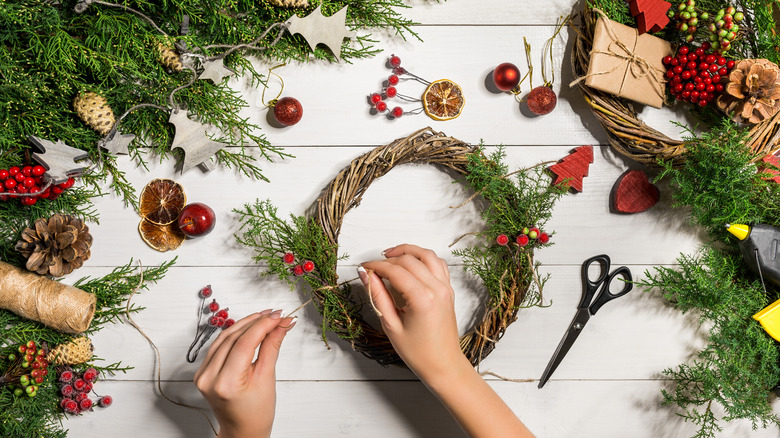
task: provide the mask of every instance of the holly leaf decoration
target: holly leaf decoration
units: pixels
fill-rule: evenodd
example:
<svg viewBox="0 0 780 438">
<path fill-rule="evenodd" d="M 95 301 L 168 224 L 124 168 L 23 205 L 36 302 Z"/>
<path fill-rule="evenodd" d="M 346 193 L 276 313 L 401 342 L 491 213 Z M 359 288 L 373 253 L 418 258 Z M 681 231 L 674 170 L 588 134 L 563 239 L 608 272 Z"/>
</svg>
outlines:
<svg viewBox="0 0 780 438">
<path fill-rule="evenodd" d="M 168 121 L 175 126 L 175 135 L 170 149 L 181 148 L 185 154 L 183 163 L 182 172 L 185 172 L 195 166 L 202 165 L 206 170 L 210 170 L 214 167 L 210 159 L 215 154 L 220 150 L 228 146 L 227 144 L 213 140 L 207 135 L 209 130 L 215 129 L 213 125 L 203 124 L 188 117 L 190 112 L 183 110 L 172 110 Z"/>
<path fill-rule="evenodd" d="M 345 23 L 348 5 L 343 8 L 329 17 L 323 16 L 320 5 L 307 16 L 302 18 L 294 15 L 285 23 L 289 31 L 293 35 L 297 33 L 302 35 L 313 51 L 320 42 L 329 48 L 337 60 L 340 58 L 341 48 L 344 38 L 349 38 L 353 36 L 353 32 L 347 31 Z"/>
<path fill-rule="evenodd" d="M 52 184 L 60 184 L 64 183 L 71 177 L 82 173 L 87 167 L 86 163 L 82 164 L 76 163 L 77 160 L 81 160 L 88 157 L 88 152 L 71 147 L 59 140 L 56 143 L 49 140 L 33 136 L 28 138 L 39 151 L 32 154 L 32 158 L 46 169 L 45 175 Z"/>
</svg>

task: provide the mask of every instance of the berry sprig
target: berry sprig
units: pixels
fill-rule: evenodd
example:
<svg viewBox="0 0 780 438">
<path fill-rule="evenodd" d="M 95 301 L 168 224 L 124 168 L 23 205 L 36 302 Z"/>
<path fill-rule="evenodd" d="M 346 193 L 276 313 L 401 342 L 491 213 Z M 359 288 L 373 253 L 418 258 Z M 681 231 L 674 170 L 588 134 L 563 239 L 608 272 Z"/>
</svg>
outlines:
<svg viewBox="0 0 780 438">
<path fill-rule="evenodd" d="M 539 228 L 535 227 L 530 228 L 526 227 L 516 236 L 513 243 L 521 248 L 525 247 L 531 243 L 545 244 L 549 242 L 549 236 L 546 232 L 542 232 Z M 509 247 L 510 243 L 510 238 L 505 234 L 499 234 L 496 239 L 496 243 L 501 246 L 505 246 Z"/>
<path fill-rule="evenodd" d="M 69 367 L 63 367 L 58 374 L 60 401 L 60 408 L 66 413 L 73 415 L 79 415 L 84 412 L 93 411 L 93 406 L 108 407 L 112 404 L 113 400 L 111 396 L 100 396 L 94 392 L 94 385 L 99 375 L 98 371 L 91 366 L 82 372 L 76 371 Z M 90 399 L 90 393 L 93 393 L 99 398 L 95 399 Z"/>
<path fill-rule="evenodd" d="M 705 42 L 701 47 L 693 49 L 686 46 L 679 47 L 676 57 L 666 56 L 662 61 L 667 68 L 666 77 L 669 81 L 670 92 L 678 100 L 693 103 L 703 107 L 707 105 L 723 92 L 730 72 L 735 67 L 735 61 L 728 60 L 717 52 L 709 52 L 711 45 Z"/>
<path fill-rule="evenodd" d="M 217 301 L 213 298 L 211 302 L 206 303 L 206 299 L 211 298 L 213 294 L 213 290 L 211 285 L 207 285 L 198 292 L 201 302 L 198 311 L 198 319 L 195 338 L 192 343 L 188 351 L 187 356 L 188 362 L 192 363 L 196 360 L 200 350 L 210 338 L 214 332 L 220 329 L 224 330 L 232 326 L 236 321 L 229 317 L 229 308 L 221 308 Z M 202 318 L 206 316 L 205 322 Z"/>
<path fill-rule="evenodd" d="M 300 277 L 306 274 L 311 274 L 315 269 L 315 265 L 311 260 L 306 260 L 298 263 L 296 256 L 290 252 L 286 252 L 282 257 L 283 262 L 288 265 L 291 265 L 290 271 L 295 277 Z"/>
<path fill-rule="evenodd" d="M 9 364 L 7 369 L 0 378 L 0 384 L 9 386 L 17 398 L 26 395 L 33 398 L 37 393 L 38 388 L 45 381 L 45 377 L 48 373 L 49 362 L 46 358 L 47 353 L 46 349 L 40 348 L 34 341 L 30 340 L 26 343 L 13 348 L 12 352 L 8 354 L 6 358 Z"/>
<path fill-rule="evenodd" d="M 396 119 L 408 114 L 418 114 L 424 111 L 422 107 L 409 111 L 405 111 L 400 106 L 396 106 L 390 110 L 386 100 L 388 99 L 397 98 L 403 101 L 422 103 L 421 99 L 408 96 L 398 93 L 396 86 L 400 83 L 402 75 L 407 75 L 411 79 L 422 83 L 428 86 L 430 82 L 411 73 L 401 66 L 401 58 L 392 54 L 388 60 L 388 65 L 392 69 L 392 73 L 383 84 L 382 90 L 378 93 L 372 93 L 369 97 L 371 105 L 376 109 L 377 113 L 386 113 L 388 118 Z"/>
<path fill-rule="evenodd" d="M 676 29 L 686 34 L 685 41 L 689 43 L 693 41 L 695 32 L 705 24 L 709 34 L 709 39 L 714 49 L 724 52 L 730 48 L 731 44 L 738 36 L 741 27 L 737 24 L 744 19 L 744 12 L 737 12 L 733 6 L 722 8 L 713 17 L 710 13 L 697 8 L 695 0 L 686 0 L 679 3 L 676 11 L 672 8 L 667 13 L 668 17 L 677 21 Z"/>
<path fill-rule="evenodd" d="M 66 182 L 56 185 L 47 183 L 44 175 L 46 170 L 43 166 L 39 165 L 32 166 L 29 165 L 21 167 L 17 166 L 12 166 L 7 169 L 0 169 L 0 201 L 6 201 L 17 197 L 22 205 L 33 205 L 40 199 L 54 200 L 66 190 L 72 187 L 75 182 L 73 178 L 69 178 Z"/>
</svg>

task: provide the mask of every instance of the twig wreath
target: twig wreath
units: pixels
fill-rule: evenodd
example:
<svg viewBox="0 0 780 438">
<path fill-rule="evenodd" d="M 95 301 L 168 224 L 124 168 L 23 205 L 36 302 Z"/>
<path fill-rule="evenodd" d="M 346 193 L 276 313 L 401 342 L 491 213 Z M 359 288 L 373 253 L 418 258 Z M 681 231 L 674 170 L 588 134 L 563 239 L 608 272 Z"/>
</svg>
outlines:
<svg viewBox="0 0 780 438">
<path fill-rule="evenodd" d="M 550 216 L 553 204 L 569 186 L 551 185 L 542 164 L 510 173 L 501 162 L 504 154 L 501 148 L 488 157 L 481 148 L 426 128 L 357 157 L 332 180 L 318 199 L 311 217 L 291 215 L 289 222 L 280 218 L 270 201 L 258 201 L 236 210 L 242 225 L 236 236 L 239 242 L 256 250 L 253 260 L 266 266 L 263 276 L 274 275 L 293 286 L 303 279 L 309 287 L 311 300 L 323 318 L 322 327 L 323 340 L 327 343 L 326 334 L 329 330 L 350 343 L 353 349 L 383 365 L 402 363 L 386 336 L 366 321 L 360 312 L 365 301 L 352 294 L 351 280 L 339 282 L 336 263 L 346 256 L 338 256 L 338 237 L 345 214 L 357 206 L 372 183 L 399 165 L 408 164 L 431 164 L 459 176 L 475 193 L 469 201 L 481 195 L 487 207 L 481 212 L 486 226 L 476 234 L 479 244 L 453 252 L 463 258 L 466 269 L 481 279 L 487 292 L 484 311 L 473 328 L 460 338 L 461 349 L 472 364 L 476 365 L 492 351 L 510 324 L 516 320 L 519 308 L 542 305 L 542 289 L 547 277 L 540 276 L 533 258 L 533 250 L 550 244 L 544 239 L 520 239 L 516 242 L 506 236 L 526 236 L 521 230 L 530 227 L 542 228 Z"/>
</svg>

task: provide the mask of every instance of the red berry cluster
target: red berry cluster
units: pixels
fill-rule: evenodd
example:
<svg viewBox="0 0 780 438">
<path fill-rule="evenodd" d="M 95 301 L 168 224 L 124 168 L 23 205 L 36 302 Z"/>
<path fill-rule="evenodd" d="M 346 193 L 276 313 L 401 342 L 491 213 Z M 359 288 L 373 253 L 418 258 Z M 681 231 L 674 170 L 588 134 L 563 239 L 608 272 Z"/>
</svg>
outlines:
<svg viewBox="0 0 780 438">
<path fill-rule="evenodd" d="M 59 390 L 61 397 L 60 402 L 60 406 L 67 414 L 77 415 L 86 411 L 92 411 L 93 406 L 107 407 L 111 405 L 113 401 L 112 396 L 101 396 L 96 400 L 90 399 L 90 393 L 93 392 L 93 387 L 98 375 L 98 371 L 91 367 L 80 373 L 68 367 L 62 370 L 58 376 L 59 386 Z"/>
<path fill-rule="evenodd" d="M 401 59 L 395 55 L 391 55 L 388 62 L 393 70 L 393 74 L 388 77 L 386 84 L 381 93 L 374 93 L 370 95 L 370 103 L 376 108 L 377 112 L 381 113 L 388 110 L 388 106 L 384 99 L 393 98 L 398 95 L 397 89 L 395 87 L 400 82 L 399 75 L 406 73 L 406 70 L 401 67 Z M 387 116 L 394 118 L 399 118 L 404 115 L 404 110 L 400 107 L 397 106 L 390 110 Z"/>
<path fill-rule="evenodd" d="M 312 272 L 315 268 L 315 264 L 311 261 L 307 260 L 296 264 L 296 258 L 294 254 L 290 252 L 288 252 L 283 255 L 282 259 L 284 263 L 290 265 L 294 265 L 291 269 L 292 274 L 299 277 Z"/>
<path fill-rule="evenodd" d="M 235 320 L 229 317 L 229 308 L 220 309 L 221 308 L 214 298 L 208 305 L 204 307 L 204 313 L 211 314 L 208 320 L 208 325 L 212 327 L 218 327 L 226 329 L 235 324 Z M 210 289 L 210 285 L 206 287 Z"/>
<path fill-rule="evenodd" d="M 712 45 L 705 42 L 701 47 L 694 49 L 684 46 L 679 48 L 676 57 L 666 56 L 662 61 L 667 68 L 666 75 L 672 95 L 678 100 L 694 103 L 702 107 L 713 101 L 717 96 L 723 92 L 728 79 L 729 72 L 735 67 L 735 61 L 726 59 L 717 52 L 708 52 Z"/>
<path fill-rule="evenodd" d="M 533 240 L 537 241 L 541 244 L 545 244 L 549 242 L 549 236 L 546 232 L 542 232 L 536 227 L 529 228 L 525 227 L 515 239 L 515 243 L 520 247 L 525 247 Z M 503 246 L 509 246 L 510 240 L 506 234 L 499 234 L 496 239 L 496 244 Z"/>
<path fill-rule="evenodd" d="M 224 330 L 234 325 L 236 321 L 229 317 L 228 308 L 222 309 L 215 299 L 206 304 L 206 299 L 211 298 L 213 294 L 213 290 L 211 285 L 207 285 L 198 291 L 198 295 L 201 299 L 200 309 L 198 313 L 198 318 L 196 336 L 189 349 L 187 355 L 188 362 L 193 363 L 197 358 L 198 353 L 215 331 L 220 329 Z M 204 324 L 203 320 L 204 315 L 208 315 Z"/>
<path fill-rule="evenodd" d="M 64 183 L 57 185 L 53 185 L 42 191 L 41 189 L 45 184 L 44 174 L 46 170 L 43 166 L 38 165 L 34 166 L 27 165 L 22 167 L 14 166 L 7 169 L 0 169 L 0 192 L 9 194 L 0 194 L 0 201 L 6 201 L 10 198 L 19 198 L 22 205 L 34 205 L 38 199 L 45 199 L 54 200 L 65 190 L 73 186 L 75 182 L 71 177 Z M 17 196 L 28 193 L 40 193 L 33 196 Z"/>
<path fill-rule="evenodd" d="M 26 395 L 33 398 L 37 393 L 39 386 L 43 383 L 48 372 L 49 363 L 46 357 L 46 350 L 38 347 L 34 341 L 30 340 L 25 344 L 20 345 L 14 349 L 13 353 L 8 354 L 7 358 L 9 365 L 5 373 L 0 379 L 5 383 L 14 385 L 13 392 L 15 396 L 20 397 Z"/>
</svg>

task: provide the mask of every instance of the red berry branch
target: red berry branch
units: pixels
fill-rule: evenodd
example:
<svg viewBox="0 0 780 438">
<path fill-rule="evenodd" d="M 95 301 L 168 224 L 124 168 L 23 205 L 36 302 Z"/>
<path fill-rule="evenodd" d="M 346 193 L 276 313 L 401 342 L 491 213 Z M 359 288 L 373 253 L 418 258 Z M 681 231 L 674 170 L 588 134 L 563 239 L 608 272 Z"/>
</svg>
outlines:
<svg viewBox="0 0 780 438">
<path fill-rule="evenodd" d="M 0 377 L 0 385 L 12 385 L 14 396 L 19 397 L 26 395 L 33 398 L 37 393 L 39 386 L 43 383 L 48 372 L 49 361 L 46 358 L 47 351 L 43 348 L 37 348 L 36 343 L 31 340 L 25 344 L 17 346 L 7 357 L 9 364 L 7 369 Z"/>
<path fill-rule="evenodd" d="M 66 182 L 56 185 L 52 184 L 46 180 L 44 174 L 46 170 L 43 166 L 39 165 L 32 166 L 28 165 L 23 167 L 13 166 L 7 169 L 0 169 L 0 201 L 6 201 L 17 197 L 23 205 L 33 205 L 40 199 L 44 199 L 55 200 L 62 193 L 73 186 L 75 182 L 73 178 L 69 178 Z"/>
<path fill-rule="evenodd" d="M 706 106 L 724 91 L 730 71 L 735 67 L 735 61 L 728 60 L 716 51 L 710 51 L 711 45 L 706 42 L 694 50 L 685 45 L 679 48 L 676 57 L 666 56 L 662 61 L 667 68 L 666 77 L 669 81 L 669 88 L 672 95 L 678 100 L 693 103 L 702 107 Z"/>
<path fill-rule="evenodd" d="M 198 296 L 202 299 L 198 309 L 198 319 L 195 338 L 192 343 L 187 353 L 187 361 L 192 363 L 196 360 L 200 350 L 215 332 L 219 329 L 226 329 L 235 324 L 235 320 L 229 317 L 228 308 L 222 309 L 216 300 L 212 299 L 210 303 L 206 304 L 206 300 L 212 296 L 213 292 L 212 286 L 208 285 L 199 290 Z M 209 315 L 204 322 L 203 319 L 204 315 Z"/>
<path fill-rule="evenodd" d="M 65 367 L 61 369 L 58 378 L 59 383 L 60 403 L 60 408 L 66 413 L 73 415 L 77 415 L 87 411 L 93 411 L 93 406 L 108 407 L 112 404 L 113 400 L 111 396 L 98 396 L 98 400 L 94 400 L 89 397 L 90 393 L 94 393 L 94 385 L 99 375 L 98 371 L 91 367 L 80 373 L 69 367 Z"/>
</svg>

